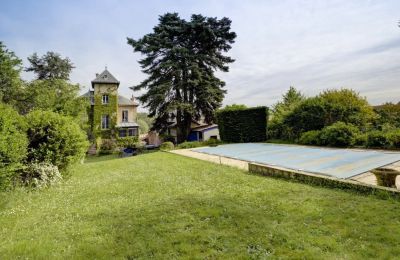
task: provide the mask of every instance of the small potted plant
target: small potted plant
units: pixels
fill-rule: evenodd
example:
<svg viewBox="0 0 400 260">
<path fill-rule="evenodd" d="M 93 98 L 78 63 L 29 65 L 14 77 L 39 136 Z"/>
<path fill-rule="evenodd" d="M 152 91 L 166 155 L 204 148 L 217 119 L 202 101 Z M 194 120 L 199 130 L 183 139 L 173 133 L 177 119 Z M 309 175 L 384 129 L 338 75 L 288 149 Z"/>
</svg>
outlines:
<svg viewBox="0 0 400 260">
<path fill-rule="evenodd" d="M 380 186 L 395 188 L 396 188 L 396 178 L 400 173 L 400 172 L 394 169 L 381 167 L 383 168 L 378 168 L 371 171 L 376 177 L 377 181 L 377 184 Z"/>
</svg>

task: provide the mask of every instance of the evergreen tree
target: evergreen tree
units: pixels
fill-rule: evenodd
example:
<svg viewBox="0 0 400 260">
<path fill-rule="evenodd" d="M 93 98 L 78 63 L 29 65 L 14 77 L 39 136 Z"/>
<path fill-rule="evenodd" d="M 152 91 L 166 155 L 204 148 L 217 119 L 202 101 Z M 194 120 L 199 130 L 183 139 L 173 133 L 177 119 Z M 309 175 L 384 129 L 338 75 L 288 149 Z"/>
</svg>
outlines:
<svg viewBox="0 0 400 260">
<path fill-rule="evenodd" d="M 39 80 L 53 79 L 57 79 L 68 80 L 72 69 L 75 68 L 69 58 L 62 58 L 59 53 L 52 52 L 48 52 L 40 58 L 36 53 L 27 58 L 31 65 L 24 70 L 30 73 L 30 71 L 34 72 Z"/>
<path fill-rule="evenodd" d="M 159 17 L 159 23 L 152 32 L 137 40 L 128 38 L 128 44 L 132 46 L 135 52 L 141 52 L 145 57 L 139 61 L 144 73 L 149 74 L 148 78 L 132 89 L 136 90 L 147 89 L 146 93 L 138 98 L 149 110 L 149 116 L 154 118 L 152 130 L 165 130 L 173 118 L 176 122 L 178 143 L 186 140 L 189 133 L 192 120 L 198 120 L 203 115 L 206 122 L 213 122 L 215 110 L 220 107 L 226 92 L 223 88 L 225 83 L 213 74 L 218 70 L 227 72 L 229 68 L 226 64 L 233 63 L 233 59 L 223 54 L 232 48 L 230 47 L 237 35 L 231 31 L 231 21 L 227 18 L 218 19 L 205 17 L 201 15 L 192 15 L 190 21 L 182 20 L 177 13 L 168 13 Z"/>
</svg>

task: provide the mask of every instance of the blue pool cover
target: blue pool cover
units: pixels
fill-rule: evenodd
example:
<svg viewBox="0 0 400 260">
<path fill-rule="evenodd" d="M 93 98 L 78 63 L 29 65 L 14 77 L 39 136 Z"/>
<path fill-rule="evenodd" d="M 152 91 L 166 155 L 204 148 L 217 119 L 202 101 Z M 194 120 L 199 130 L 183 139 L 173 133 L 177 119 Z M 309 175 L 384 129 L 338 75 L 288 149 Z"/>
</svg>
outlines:
<svg viewBox="0 0 400 260">
<path fill-rule="evenodd" d="M 350 178 L 376 168 L 400 161 L 400 152 L 368 150 L 345 149 L 323 148 L 301 146 L 299 145 L 290 145 L 263 143 L 242 143 L 240 144 L 234 144 L 220 145 L 216 147 L 208 147 L 195 149 L 194 151 L 208 154 L 221 156 L 263 164 L 279 166 L 290 169 L 320 174 L 327 175 L 339 178 Z"/>
</svg>

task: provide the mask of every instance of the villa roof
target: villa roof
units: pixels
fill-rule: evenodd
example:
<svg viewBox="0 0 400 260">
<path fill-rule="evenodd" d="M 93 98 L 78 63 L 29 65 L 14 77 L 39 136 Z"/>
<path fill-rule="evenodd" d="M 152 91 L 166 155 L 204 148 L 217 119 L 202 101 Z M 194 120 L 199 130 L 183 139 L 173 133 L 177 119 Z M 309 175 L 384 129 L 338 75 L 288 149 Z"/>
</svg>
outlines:
<svg viewBox="0 0 400 260">
<path fill-rule="evenodd" d="M 92 83 L 92 87 L 95 83 L 104 83 L 115 84 L 119 85 L 120 82 L 107 70 L 107 67 L 102 73 L 98 74 L 96 74 L 96 78 L 90 83 Z"/>
<path fill-rule="evenodd" d="M 127 98 L 120 95 L 118 95 L 118 105 L 136 105 L 137 107 L 138 103 L 132 100 Z"/>
</svg>

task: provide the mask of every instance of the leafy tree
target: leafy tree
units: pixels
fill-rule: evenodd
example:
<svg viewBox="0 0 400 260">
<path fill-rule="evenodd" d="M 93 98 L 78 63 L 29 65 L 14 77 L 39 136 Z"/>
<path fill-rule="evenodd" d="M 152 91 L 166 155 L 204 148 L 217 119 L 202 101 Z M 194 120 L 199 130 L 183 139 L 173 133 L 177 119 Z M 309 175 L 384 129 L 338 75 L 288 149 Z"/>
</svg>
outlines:
<svg viewBox="0 0 400 260">
<path fill-rule="evenodd" d="M 277 102 L 273 107 L 269 119 L 268 133 L 270 138 L 275 138 L 292 139 L 293 135 L 291 128 L 284 124 L 284 120 L 288 114 L 290 114 L 299 104 L 305 100 L 305 98 L 303 94 L 292 86 L 291 86 L 287 92 L 282 96 L 282 101 Z"/>
<path fill-rule="evenodd" d="M 72 84 L 64 80 L 54 79 L 56 80 L 35 80 L 27 84 L 24 93 L 25 98 L 17 104 L 20 112 L 20 113 L 25 114 L 35 109 L 46 110 L 73 117 L 78 124 L 85 130 L 88 126 L 87 109 L 89 106 L 88 100 L 79 96 L 80 85 Z"/>
<path fill-rule="evenodd" d="M 141 120 L 145 122 L 148 126 L 150 128 L 152 126 L 153 122 L 154 121 L 152 117 L 149 117 L 148 113 L 144 112 L 141 112 L 137 113 L 137 120 Z"/>
<path fill-rule="evenodd" d="M 223 88 L 225 83 L 216 77 L 214 73 L 218 70 L 227 72 L 229 68 L 226 64 L 233 63 L 233 59 L 223 54 L 232 48 L 230 47 L 237 35 L 231 31 L 231 21 L 227 18 L 218 19 L 205 17 L 201 15 L 192 15 L 190 21 L 182 20 L 177 13 L 168 13 L 159 17 L 159 24 L 154 27 L 153 31 L 137 41 L 128 37 L 128 44 L 132 46 L 135 52 L 141 52 L 145 57 L 139 61 L 143 70 L 149 77 L 132 89 L 136 90 L 147 89 L 146 93 L 138 98 L 149 110 L 149 116 L 154 117 L 153 130 L 166 130 L 172 118 L 176 120 L 178 142 L 183 142 L 188 136 L 192 120 L 198 120 L 203 115 L 207 123 L 214 121 L 214 111 L 220 107 L 226 92 Z"/>
<path fill-rule="evenodd" d="M 137 122 L 139 126 L 139 130 L 140 134 L 146 134 L 149 130 L 149 125 L 146 123 L 147 122 L 141 119 L 138 119 Z"/>
<path fill-rule="evenodd" d="M 12 51 L 8 50 L 4 44 L 0 41 L 0 101 L 10 104 L 14 104 L 19 95 L 22 88 L 22 83 L 20 79 L 20 72 L 22 68 L 22 60 L 17 57 Z"/>
<path fill-rule="evenodd" d="M 380 130 L 386 126 L 391 126 L 396 128 L 400 128 L 400 103 L 396 104 L 390 103 L 385 103 L 385 104 L 378 106 L 374 107 L 374 111 L 376 112 L 378 116 L 375 122 L 375 127 Z"/>
<path fill-rule="evenodd" d="M 222 110 L 226 111 L 228 110 L 230 111 L 235 110 L 239 110 L 246 109 L 247 107 L 246 105 L 242 104 L 233 104 L 231 105 L 227 105 L 223 108 L 219 110 L 223 111 Z"/>
<path fill-rule="evenodd" d="M 48 52 L 40 58 L 36 53 L 27 58 L 31 65 L 24 70 L 30 73 L 30 71 L 34 72 L 39 80 L 52 79 L 57 79 L 68 80 L 72 69 L 75 68 L 69 58 L 62 58 L 60 54 L 53 52 Z"/>
<path fill-rule="evenodd" d="M 373 110 L 364 97 L 362 97 L 354 91 L 349 89 L 342 89 L 338 90 L 328 90 L 323 92 L 316 97 L 310 98 L 306 100 L 299 105 L 290 113 L 284 118 L 284 123 L 293 130 L 294 136 L 297 137 L 303 132 L 314 130 L 319 130 L 336 122 L 341 121 L 348 124 L 352 124 L 356 126 L 360 129 L 365 130 L 373 120 L 375 116 Z"/>
</svg>

